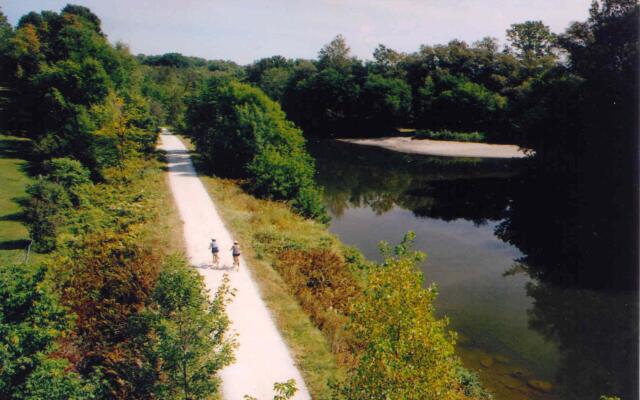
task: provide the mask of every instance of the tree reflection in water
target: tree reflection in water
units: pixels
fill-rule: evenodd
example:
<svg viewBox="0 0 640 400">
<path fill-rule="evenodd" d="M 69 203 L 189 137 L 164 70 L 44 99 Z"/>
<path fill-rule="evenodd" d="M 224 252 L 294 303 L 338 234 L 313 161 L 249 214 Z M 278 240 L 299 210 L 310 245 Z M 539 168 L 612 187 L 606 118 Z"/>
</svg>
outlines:
<svg viewBox="0 0 640 400">
<path fill-rule="evenodd" d="M 625 399 L 636 399 L 638 366 L 637 249 L 634 219 L 624 212 L 633 207 L 600 188 L 557 177 L 552 174 L 539 175 L 530 162 L 487 161 L 404 155 L 383 150 L 341 143 L 323 143 L 312 146 L 312 152 L 318 159 L 319 182 L 325 189 L 326 203 L 333 214 L 339 218 L 350 207 L 369 207 L 380 215 L 396 207 L 412 211 L 415 216 L 450 221 L 465 219 L 479 226 L 487 221 L 500 221 L 494 233 L 499 239 L 516 247 L 525 255 L 515 263 L 531 278 L 525 292 L 533 301 L 528 313 L 529 327 L 555 343 L 560 353 L 561 365 L 557 368 L 556 389 L 566 399 L 598 398 L 602 394 L 618 395 Z"/>
</svg>

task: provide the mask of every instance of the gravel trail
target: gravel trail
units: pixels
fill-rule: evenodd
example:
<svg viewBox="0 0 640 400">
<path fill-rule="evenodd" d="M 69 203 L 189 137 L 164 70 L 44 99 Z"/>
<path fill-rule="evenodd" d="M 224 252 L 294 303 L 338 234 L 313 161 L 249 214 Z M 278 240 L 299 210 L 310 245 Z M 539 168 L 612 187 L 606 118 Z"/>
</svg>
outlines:
<svg viewBox="0 0 640 400">
<path fill-rule="evenodd" d="M 238 334 L 239 346 L 236 350 L 236 363 L 221 371 L 223 397 L 227 400 L 242 400 L 245 393 L 261 400 L 269 400 L 273 398 L 273 383 L 295 379 L 298 391 L 294 399 L 311 399 L 302 377 L 261 296 L 259 290 L 242 258 L 239 273 L 231 269 L 232 258 L 230 249 L 232 245 L 232 236 L 218 213 L 216 207 L 195 171 L 187 149 L 179 139 L 165 130 L 161 135 L 161 148 L 167 152 L 170 184 L 183 224 L 187 254 L 191 263 L 204 278 L 207 287 L 213 294 L 221 282 L 223 274 L 227 271 L 231 280 L 231 286 L 236 289 L 236 294 L 227 311 L 232 322 L 232 330 Z M 211 238 L 215 238 L 220 246 L 220 269 L 211 270 L 211 255 L 208 245 Z"/>
</svg>

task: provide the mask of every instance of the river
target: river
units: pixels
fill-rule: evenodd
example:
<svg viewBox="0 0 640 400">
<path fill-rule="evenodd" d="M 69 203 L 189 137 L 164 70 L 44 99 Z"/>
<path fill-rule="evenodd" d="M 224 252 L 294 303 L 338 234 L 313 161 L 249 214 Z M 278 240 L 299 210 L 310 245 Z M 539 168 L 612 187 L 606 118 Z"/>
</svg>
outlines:
<svg viewBox="0 0 640 400">
<path fill-rule="evenodd" d="M 427 285 L 435 282 L 439 291 L 436 307 L 439 315 L 449 317 L 451 328 L 459 333 L 458 353 L 467 367 L 478 372 L 484 384 L 498 400 L 539 399 L 598 399 L 600 395 L 617 395 L 625 399 L 636 399 L 638 382 L 637 348 L 638 318 L 635 260 L 625 255 L 637 245 L 624 240 L 611 243 L 611 232 L 618 232 L 631 222 L 592 217 L 583 221 L 587 206 L 576 207 L 577 202 L 589 203 L 570 184 L 550 182 L 528 172 L 527 160 L 488 160 L 407 155 L 370 147 L 332 141 L 310 143 L 310 150 L 316 159 L 319 182 L 324 189 L 324 198 L 332 217 L 331 229 L 344 243 L 358 247 L 368 259 L 379 260 L 377 245 L 382 240 L 396 244 L 408 230 L 416 232 L 415 248 L 428 254 L 421 267 Z"/>
</svg>

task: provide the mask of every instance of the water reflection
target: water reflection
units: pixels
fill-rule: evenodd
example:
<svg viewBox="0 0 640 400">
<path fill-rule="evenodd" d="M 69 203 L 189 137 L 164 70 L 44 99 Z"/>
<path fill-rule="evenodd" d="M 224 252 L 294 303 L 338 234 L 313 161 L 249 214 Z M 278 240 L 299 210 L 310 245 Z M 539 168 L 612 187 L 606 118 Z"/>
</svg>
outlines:
<svg viewBox="0 0 640 400">
<path fill-rule="evenodd" d="M 375 244 L 380 240 L 396 241 L 406 229 L 416 229 L 420 246 L 430 254 L 423 269 L 428 281 L 435 280 L 441 289 L 438 309 L 451 318 L 452 326 L 469 338 L 461 345 L 461 355 L 471 366 L 479 368 L 484 379 L 500 398 L 508 399 L 537 397 L 573 399 L 597 398 L 602 394 L 615 394 L 629 400 L 637 397 L 637 286 L 635 245 L 631 232 L 635 221 L 621 219 L 616 206 L 602 207 L 603 194 L 581 191 L 576 184 L 533 174 L 525 163 L 413 156 L 343 143 L 324 143 L 312 145 L 328 207 L 334 216 L 332 228 L 345 242 L 359 246 L 368 257 L 375 257 Z M 552 394 L 530 387 L 527 369 L 537 378 L 553 381 Z M 487 357 L 508 362 L 488 362 Z"/>
</svg>

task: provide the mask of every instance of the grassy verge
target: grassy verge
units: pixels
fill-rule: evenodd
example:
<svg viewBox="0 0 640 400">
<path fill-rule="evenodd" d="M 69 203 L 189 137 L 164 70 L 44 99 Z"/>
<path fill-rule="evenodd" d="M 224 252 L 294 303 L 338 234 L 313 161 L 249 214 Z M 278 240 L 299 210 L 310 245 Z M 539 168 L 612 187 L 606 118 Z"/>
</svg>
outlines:
<svg viewBox="0 0 640 400">
<path fill-rule="evenodd" d="M 342 246 L 326 229 L 324 225 L 299 217 L 282 204 L 258 199 L 245 193 L 235 181 L 202 175 L 201 179 L 217 205 L 227 226 L 243 245 L 243 254 L 248 265 L 261 290 L 261 294 L 271 311 L 277 325 L 289 346 L 313 397 L 317 399 L 327 399 L 331 397 L 328 383 L 334 380 L 343 378 L 345 371 L 338 363 L 327 339 L 313 324 L 308 316 L 298 303 L 285 282 L 273 267 L 275 254 L 288 247 L 303 248 L 319 246 L 338 249 Z M 188 141 L 183 139 L 187 146 L 192 147 Z"/>
<path fill-rule="evenodd" d="M 439 131 L 425 130 L 416 130 L 414 134 L 414 139 L 424 139 L 443 140 L 465 142 L 486 142 L 486 136 L 484 133 L 476 132 L 471 132 L 467 133 L 463 132 L 454 132 L 446 130 Z"/>
<path fill-rule="evenodd" d="M 24 260 L 24 250 L 29 242 L 29 234 L 27 228 L 21 221 L 21 207 L 19 200 L 26 196 L 26 188 L 32 181 L 25 170 L 27 166 L 26 155 L 30 140 L 11 136 L 0 135 L 0 186 L 3 190 L 0 190 L 0 264 L 9 264 Z M 39 258 L 32 252 L 30 257 Z"/>
</svg>

